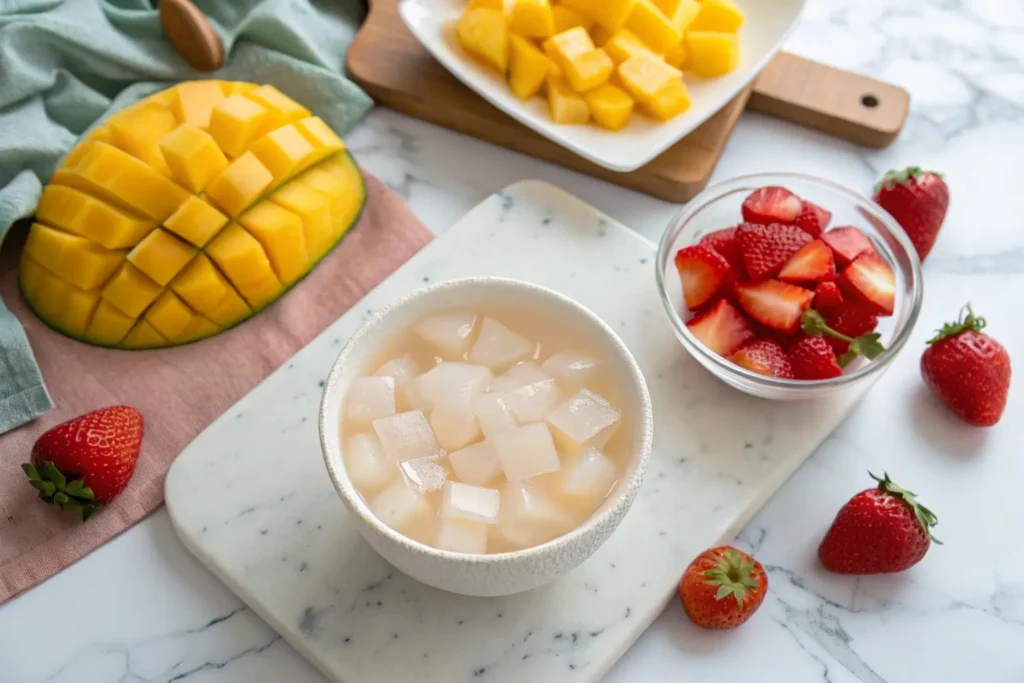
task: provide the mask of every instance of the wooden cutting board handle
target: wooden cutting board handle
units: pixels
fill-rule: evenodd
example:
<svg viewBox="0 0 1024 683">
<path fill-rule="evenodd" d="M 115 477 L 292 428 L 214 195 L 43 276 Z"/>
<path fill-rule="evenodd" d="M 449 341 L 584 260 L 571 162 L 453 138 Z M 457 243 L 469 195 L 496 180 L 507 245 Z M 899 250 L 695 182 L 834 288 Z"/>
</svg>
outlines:
<svg viewBox="0 0 1024 683">
<path fill-rule="evenodd" d="M 900 132 L 909 112 L 910 96 L 904 88 L 859 74 L 838 69 L 785 52 L 779 52 L 757 78 L 747 105 L 750 109 L 870 147 L 881 148 L 890 144 Z"/>
</svg>

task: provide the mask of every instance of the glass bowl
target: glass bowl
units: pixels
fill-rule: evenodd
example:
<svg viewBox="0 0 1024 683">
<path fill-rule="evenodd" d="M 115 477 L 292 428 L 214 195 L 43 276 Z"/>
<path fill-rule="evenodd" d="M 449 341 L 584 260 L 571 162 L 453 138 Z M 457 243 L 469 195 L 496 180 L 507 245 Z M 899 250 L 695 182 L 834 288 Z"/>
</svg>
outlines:
<svg viewBox="0 0 1024 683">
<path fill-rule="evenodd" d="M 737 177 L 709 187 L 691 201 L 673 218 L 660 243 L 656 266 L 657 284 L 666 314 L 681 344 L 702 365 L 724 382 L 751 395 L 774 400 L 797 400 L 822 396 L 877 376 L 891 363 L 906 343 L 919 316 L 923 295 L 920 262 L 915 249 L 896 221 L 872 200 L 829 180 L 796 173 L 766 173 Z M 683 304 L 681 284 L 673 262 L 678 250 L 698 242 L 705 234 L 742 223 L 741 204 L 754 189 L 772 185 L 786 187 L 799 196 L 831 211 L 833 215 L 829 228 L 846 225 L 855 226 L 871 239 L 878 253 L 893 269 L 896 279 L 896 302 L 893 316 L 880 319 L 878 330 L 885 352 L 874 360 L 860 358 L 845 368 L 843 376 L 824 380 L 791 380 L 761 375 L 736 365 L 705 347 L 684 324 L 692 315 Z"/>
</svg>

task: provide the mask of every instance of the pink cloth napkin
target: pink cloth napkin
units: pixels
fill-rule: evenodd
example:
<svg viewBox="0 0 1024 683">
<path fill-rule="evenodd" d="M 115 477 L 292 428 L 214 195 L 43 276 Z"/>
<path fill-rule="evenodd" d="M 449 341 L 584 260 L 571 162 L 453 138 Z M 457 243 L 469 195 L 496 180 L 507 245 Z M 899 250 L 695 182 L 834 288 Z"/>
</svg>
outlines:
<svg viewBox="0 0 1024 683">
<path fill-rule="evenodd" d="M 398 196 L 373 177 L 367 176 L 368 200 L 360 222 L 331 254 L 302 282 L 285 297 L 248 322 L 214 338 L 179 348 L 138 352 L 100 349 L 66 338 L 49 329 L 28 310 L 18 291 L 16 270 L 21 241 L 12 235 L 0 256 L 0 295 L 24 326 L 56 407 L 34 422 L 0 436 L 0 604 L 73 563 L 146 516 L 163 502 L 163 480 L 172 461 L 201 431 L 431 240 L 431 232 L 413 215 Z M 91 410 L 119 404 L 137 407 L 145 418 L 145 437 L 134 477 L 120 497 L 84 524 L 53 506 L 38 501 L 19 466 L 28 460 L 33 441 L 45 430 Z"/>
</svg>

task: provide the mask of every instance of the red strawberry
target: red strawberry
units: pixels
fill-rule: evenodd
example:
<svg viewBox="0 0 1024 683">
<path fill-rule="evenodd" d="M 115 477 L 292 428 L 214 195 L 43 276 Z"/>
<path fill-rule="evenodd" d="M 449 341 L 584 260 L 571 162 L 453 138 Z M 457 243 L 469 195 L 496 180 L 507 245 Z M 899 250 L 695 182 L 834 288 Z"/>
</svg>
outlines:
<svg viewBox="0 0 1024 683">
<path fill-rule="evenodd" d="M 810 380 L 826 379 L 841 376 L 842 370 L 831 346 L 822 336 L 802 336 L 789 345 L 789 355 L 793 373 L 797 379 Z"/>
<path fill-rule="evenodd" d="M 685 612 L 696 625 L 709 629 L 732 629 L 746 622 L 761 605 L 766 594 L 768 582 L 763 566 L 747 554 L 734 548 L 726 546 L 705 551 L 691 562 L 682 575 L 678 591 Z"/>
<path fill-rule="evenodd" d="M 120 406 L 94 411 L 52 428 L 37 439 L 31 454 L 31 463 L 22 466 L 32 486 L 40 491 L 40 498 L 76 515 L 84 521 L 104 504 L 116 497 L 125 487 L 133 474 L 143 438 L 143 417 L 135 408 Z"/>
<path fill-rule="evenodd" d="M 810 202 L 804 200 L 802 210 L 799 216 L 795 219 L 794 225 L 815 238 L 819 237 L 827 226 L 831 219 L 832 213 Z"/>
<path fill-rule="evenodd" d="M 837 265 L 844 267 L 850 264 L 859 256 L 866 253 L 875 253 L 875 250 L 869 238 L 856 228 L 851 226 L 838 227 L 823 234 L 822 239 L 833 251 Z"/>
<path fill-rule="evenodd" d="M 742 259 L 738 249 L 738 245 L 736 241 L 736 228 L 732 227 L 712 232 L 704 236 L 699 242 L 700 246 L 705 246 L 715 251 L 726 259 L 732 266 L 742 269 Z"/>
<path fill-rule="evenodd" d="M 774 277 L 790 258 L 811 241 L 811 237 L 797 228 L 781 224 L 763 225 L 745 223 L 737 228 L 736 238 L 745 269 L 751 279 L 757 280 Z"/>
<path fill-rule="evenodd" d="M 687 326 L 697 339 L 712 351 L 723 356 L 728 356 L 738 349 L 748 340 L 755 336 L 746 318 L 731 304 L 722 298 L 701 315 L 695 317 L 687 322 Z"/>
<path fill-rule="evenodd" d="M 878 324 L 878 318 L 870 310 L 856 302 L 843 302 L 833 309 L 831 313 L 824 315 L 825 321 L 834 331 L 851 338 L 856 338 L 873 332 Z M 835 337 L 828 337 L 827 339 L 837 354 L 845 354 L 849 349 L 850 343 Z"/>
<path fill-rule="evenodd" d="M 894 273 L 887 263 L 875 254 L 863 254 L 844 270 L 836 282 L 844 293 L 858 300 L 874 313 L 884 316 L 891 316 L 894 311 L 896 292 L 896 281 Z"/>
<path fill-rule="evenodd" d="M 843 302 L 843 297 L 839 288 L 834 282 L 823 282 L 816 286 L 813 307 L 824 315 L 828 315 L 838 311 Z"/>
<path fill-rule="evenodd" d="M 802 313 L 809 307 L 813 299 L 813 293 L 807 289 L 773 280 L 765 280 L 757 282 L 742 282 L 736 284 L 735 289 L 740 306 L 756 321 L 771 328 L 788 333 L 795 332 L 799 325 Z"/>
<path fill-rule="evenodd" d="M 728 358 L 732 362 L 751 371 L 764 375 L 790 379 L 795 378 L 790 361 L 784 349 L 778 342 L 771 339 L 757 339 L 746 344 Z"/>
<path fill-rule="evenodd" d="M 977 426 L 992 426 L 998 422 L 1005 409 L 1011 377 L 1010 357 L 1004 347 L 996 340 L 981 331 L 988 325 L 985 319 L 975 316 L 971 307 L 967 304 L 958 322 L 945 324 L 929 344 L 921 359 L 921 371 L 925 383 L 948 408 L 967 423 Z"/>
<path fill-rule="evenodd" d="M 801 321 L 801 328 L 804 333 L 814 338 L 821 338 L 825 345 L 832 349 L 834 341 L 842 341 L 845 345 L 845 349 L 836 360 L 840 368 L 845 367 L 860 355 L 872 360 L 884 353 L 885 349 L 879 340 L 880 334 L 872 332 L 853 337 L 836 330 L 828 324 L 819 312 L 812 310 L 804 312 Z M 796 372 L 796 362 L 792 357 L 792 348 L 790 354 Z"/>
<path fill-rule="evenodd" d="M 742 214 L 745 222 L 766 225 L 775 223 L 792 224 L 801 214 L 803 207 L 803 203 L 801 199 L 786 188 L 775 186 L 767 186 L 754 191 L 744 201 L 742 205 Z"/>
<path fill-rule="evenodd" d="M 694 245 L 680 250 L 675 257 L 675 263 L 681 282 L 685 302 L 690 311 L 698 308 L 712 299 L 730 272 L 730 263 L 716 251 L 704 246 Z"/>
<path fill-rule="evenodd" d="M 821 240 L 813 240 L 798 251 L 781 269 L 778 276 L 780 280 L 796 284 L 829 281 L 834 280 L 836 273 L 833 254 L 830 248 Z"/>
<path fill-rule="evenodd" d="M 941 543 L 931 535 L 931 528 L 937 525 L 937 517 L 929 509 L 918 503 L 913 492 L 903 489 L 893 483 L 887 473 L 882 480 L 871 474 L 880 485 L 857 494 L 841 508 L 819 547 L 818 556 L 823 566 L 829 571 L 847 574 L 869 574 L 890 573 L 903 571 L 918 563 L 928 551 L 932 542 Z"/>
<path fill-rule="evenodd" d="M 927 257 L 937 238 L 948 210 L 950 195 L 948 187 L 940 174 L 923 170 L 917 167 L 910 167 L 905 169 L 889 171 L 875 187 L 875 200 L 896 219 L 911 240 L 922 261 Z"/>
</svg>

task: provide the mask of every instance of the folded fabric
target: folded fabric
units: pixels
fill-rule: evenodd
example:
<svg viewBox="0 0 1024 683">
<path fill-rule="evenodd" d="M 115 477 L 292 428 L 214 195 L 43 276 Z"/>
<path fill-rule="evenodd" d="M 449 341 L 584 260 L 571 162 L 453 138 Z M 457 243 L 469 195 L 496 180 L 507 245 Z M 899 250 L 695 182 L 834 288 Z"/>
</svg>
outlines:
<svg viewBox="0 0 1024 683">
<path fill-rule="evenodd" d="M 78 138 L 109 113 L 178 81 L 204 77 L 270 83 L 315 112 L 342 134 L 373 105 L 369 98 L 342 75 L 346 49 L 366 12 L 360 0 L 317 2 L 310 0 L 195 0 L 223 39 L 226 54 L 225 67 L 213 74 L 198 74 L 183 61 L 163 37 L 156 8 L 151 0 L 2 0 L 0 6 L 0 246 L 13 221 L 32 215 L 45 182 Z M 39 416 L 52 405 L 22 327 L 0 300 L 0 435 Z"/>
</svg>

